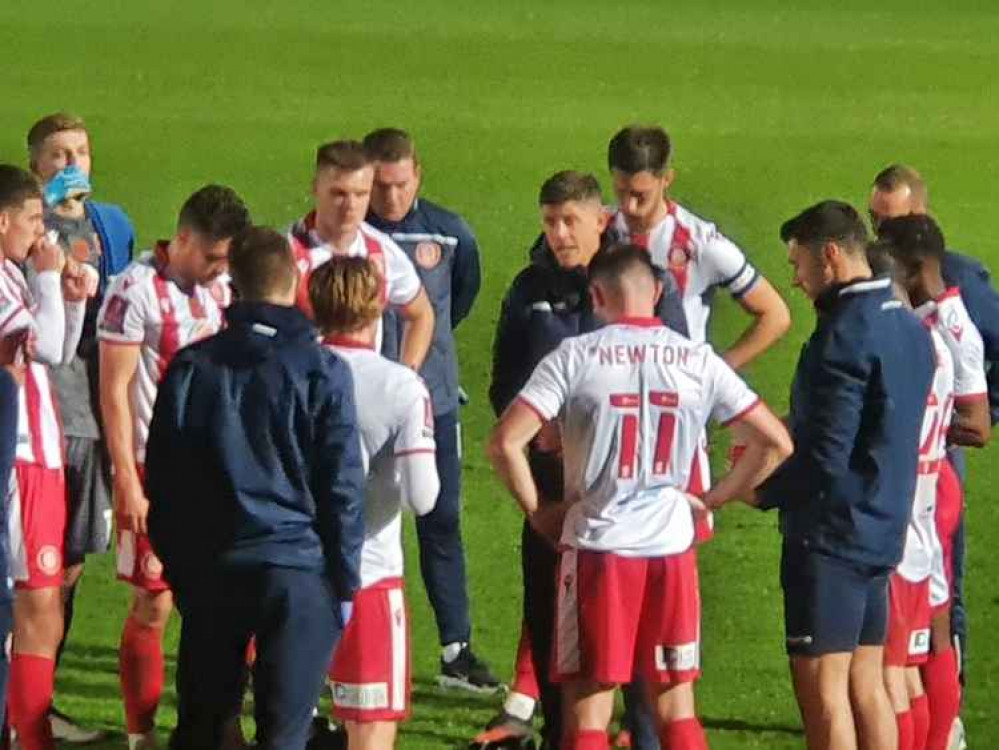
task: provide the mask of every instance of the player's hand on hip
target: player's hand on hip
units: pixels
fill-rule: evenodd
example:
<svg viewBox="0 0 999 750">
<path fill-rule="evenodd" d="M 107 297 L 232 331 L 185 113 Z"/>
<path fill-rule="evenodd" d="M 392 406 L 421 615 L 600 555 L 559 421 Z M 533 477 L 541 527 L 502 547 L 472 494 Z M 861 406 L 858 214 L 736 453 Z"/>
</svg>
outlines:
<svg viewBox="0 0 999 750">
<path fill-rule="evenodd" d="M 713 510 L 717 510 L 721 508 L 723 503 L 711 503 L 710 494 L 706 495 L 703 499 L 685 491 L 684 495 L 690 507 L 695 520 L 699 520 L 708 517 Z"/>
<path fill-rule="evenodd" d="M 133 481 L 120 481 L 116 480 L 114 490 L 116 519 L 120 529 L 142 534 L 147 534 L 147 519 L 149 508 L 149 503 L 140 484 L 137 480 Z"/>
<path fill-rule="evenodd" d="M 533 446 L 536 451 L 543 453 L 558 453 L 562 451 L 562 439 L 560 426 L 558 422 L 554 421 L 549 421 L 544 424 L 533 439 Z"/>
<path fill-rule="evenodd" d="M 561 538 L 565 515 L 569 504 L 564 502 L 556 503 L 546 503 L 541 504 L 538 508 L 529 518 L 529 522 L 533 530 L 540 536 L 550 543 L 553 547 L 557 547 Z"/>
<path fill-rule="evenodd" d="M 30 258 L 36 272 L 40 274 L 49 271 L 62 272 L 65 264 L 65 255 L 61 247 L 46 236 L 43 236 L 35 245 L 31 253 Z"/>
</svg>

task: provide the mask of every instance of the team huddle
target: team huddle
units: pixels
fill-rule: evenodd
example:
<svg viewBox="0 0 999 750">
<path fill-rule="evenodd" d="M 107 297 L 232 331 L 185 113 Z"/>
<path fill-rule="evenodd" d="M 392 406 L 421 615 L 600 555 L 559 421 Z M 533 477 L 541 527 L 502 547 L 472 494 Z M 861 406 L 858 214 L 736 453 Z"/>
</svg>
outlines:
<svg viewBox="0 0 999 750">
<path fill-rule="evenodd" d="M 12 636 L 0 678 L 13 743 L 26 750 L 97 739 L 53 707 L 55 677 L 86 556 L 115 547 L 117 574 L 133 591 L 119 646 L 119 672 L 129 749 L 157 747 L 156 715 L 164 687 L 163 633 L 175 605 L 182 616 L 173 748 L 241 748 L 243 697 L 252 683 L 257 748 L 390 749 L 410 709 L 409 627 L 403 580 L 402 512 L 416 515 L 420 568 L 438 627 L 442 687 L 491 693 L 500 683 L 474 652 L 461 536 L 460 379 L 453 331 L 472 309 L 481 282 L 476 237 L 460 217 L 418 195 L 422 169 L 411 137 L 395 128 L 321 145 L 316 154 L 312 211 L 282 232 L 256 225 L 232 188 L 206 185 L 184 201 L 174 236 L 133 259 L 134 232 L 122 209 L 92 200 L 89 133 L 80 119 L 60 113 L 42 119 L 28 132 L 30 171 L 0 164 L 0 481 L 5 483 L 0 634 Z M 569 169 L 552 175 L 539 189 L 541 233 L 504 298 L 494 342 L 489 399 L 498 419 L 487 446 L 490 463 L 526 517 L 522 534 L 523 622 L 514 678 L 499 713 L 471 743 L 477 749 L 534 747 L 534 716 L 540 707 L 542 749 L 707 748 L 693 689 L 702 669 L 698 550 L 714 533 L 713 514 L 735 500 L 780 513 L 786 649 L 809 748 L 919 750 L 964 746 L 959 713 L 964 652 L 962 446 L 983 447 L 991 429 L 988 374 L 999 339 L 999 300 L 980 264 L 947 250 L 918 172 L 891 166 L 876 177 L 869 204 L 875 239 L 852 206 L 832 200 L 807 208 L 780 228 L 796 284 L 816 305 L 816 325 L 793 374 L 790 414 L 779 420 L 737 372 L 783 337 L 792 320 L 781 295 L 717 227 L 669 199 L 671 142 L 662 128 L 631 126 L 611 138 L 607 158 L 617 205 L 609 211 L 595 176 Z M 719 354 L 707 343 L 712 294 L 726 289 L 751 320 L 732 346 Z M 732 447 L 726 473 L 712 478 L 707 445 L 712 421 L 729 429 Z M 619 687 L 626 706 L 618 733 L 609 734 Z M 330 687 L 331 717 L 313 718 L 325 684 Z"/>
</svg>

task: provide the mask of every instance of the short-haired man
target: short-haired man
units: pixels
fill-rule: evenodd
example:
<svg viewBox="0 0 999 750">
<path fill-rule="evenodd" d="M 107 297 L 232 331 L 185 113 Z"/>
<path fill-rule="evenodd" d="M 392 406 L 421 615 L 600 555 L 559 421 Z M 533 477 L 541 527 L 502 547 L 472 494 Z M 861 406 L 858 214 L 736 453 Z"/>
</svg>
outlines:
<svg viewBox="0 0 999 750">
<path fill-rule="evenodd" d="M 588 266 L 594 312 L 609 324 L 601 330 L 566 340 L 544 358 L 494 430 L 489 446 L 490 461 L 534 528 L 561 542 L 554 669 L 566 692 L 568 728 L 561 747 L 577 750 L 606 750 L 615 687 L 641 674 L 655 706 L 660 743 L 665 747 L 707 748 L 706 739 L 696 715 L 691 681 L 699 674 L 699 600 L 695 556 L 693 507 L 705 507 L 684 491 L 708 420 L 744 422 L 748 446 L 746 457 L 704 497 L 715 508 L 753 489 L 792 448 L 783 425 L 708 345 L 694 343 L 663 326 L 653 312 L 663 287 L 647 251 L 635 245 L 618 245 L 597 253 Z M 561 423 L 567 503 L 542 507 L 525 449 L 548 421 Z"/>
<path fill-rule="evenodd" d="M 667 133 L 658 126 L 628 126 L 616 133 L 609 143 L 607 157 L 618 207 L 611 221 L 611 235 L 614 240 L 631 242 L 647 248 L 655 264 L 673 274 L 682 296 L 688 336 L 695 342 L 706 342 L 712 291 L 724 288 L 754 320 L 722 357 L 734 368 L 740 368 L 757 358 L 786 333 L 790 325 L 790 314 L 786 304 L 771 284 L 750 264 L 742 250 L 720 232 L 715 225 L 693 214 L 667 195 L 676 175 L 671 165 L 672 145 Z"/>
<path fill-rule="evenodd" d="M 312 271 L 334 255 L 369 258 L 382 275 L 386 302 L 404 321 L 398 360 L 412 369 L 419 370 L 425 360 L 433 337 L 435 314 L 413 265 L 402 250 L 386 235 L 365 223 L 374 179 L 374 166 L 362 143 L 350 139 L 323 144 L 317 150 L 313 185 L 314 209 L 290 227 L 289 238 L 302 279 L 299 290 L 299 304 L 309 315 L 308 278 Z M 378 343 L 381 347 L 382 330 L 380 325 Z"/>
<path fill-rule="evenodd" d="M 222 322 L 222 310 L 208 287 L 225 271 L 231 240 L 249 225 L 248 210 L 232 189 L 211 184 L 193 193 L 182 206 L 174 238 L 157 242 L 152 251 L 132 263 L 109 287 L 98 320 L 101 408 L 113 475 L 114 510 L 117 521 L 117 571 L 120 579 L 133 585 L 133 596 L 120 643 L 120 674 L 130 749 L 155 746 L 155 715 L 162 691 L 164 675 L 162 636 L 173 606 L 171 591 L 162 576 L 162 564 L 150 546 L 147 532 L 148 501 L 143 484 L 146 441 L 157 388 L 172 358 L 182 347 L 218 332 Z"/>
<path fill-rule="evenodd" d="M 947 287 L 957 287 L 973 323 L 979 330 L 984 343 L 992 423 L 999 421 L 999 295 L 992 285 L 989 273 L 976 259 L 947 249 L 941 263 L 941 273 Z M 930 211 L 928 186 L 920 173 L 912 167 L 904 164 L 892 164 L 885 168 L 875 177 L 869 201 L 870 217 L 876 229 L 886 219 L 913 214 L 924 215 Z M 963 598 L 965 544 L 964 533 L 964 517 L 962 512 L 953 541 L 954 546 L 951 611 L 953 633 L 960 646 L 958 657 L 963 682 L 964 676 L 964 658 L 967 653 L 967 621 Z M 951 448 L 949 455 L 962 480 L 965 472 L 962 450 Z"/>
<path fill-rule="evenodd" d="M 809 749 L 825 750 L 862 746 L 887 750 L 897 746 L 896 723 L 883 678 L 888 575 L 901 558 L 916 483 L 920 431 L 935 367 L 931 339 L 921 322 L 894 297 L 890 277 L 873 278 L 867 258 L 867 231 L 858 213 L 846 203 L 826 200 L 807 209 L 781 226 L 781 238 L 787 245 L 795 283 L 815 304 L 818 324 L 800 356 L 792 389 L 789 424 L 796 451 L 758 491 L 760 507 L 779 507 L 783 537 L 782 586 L 784 591 L 786 646 Z"/>
<path fill-rule="evenodd" d="M 942 274 L 945 245 L 943 234 L 933 219 L 925 214 L 912 214 L 883 220 L 879 225 L 880 236 L 898 265 L 903 283 L 919 317 L 941 337 L 949 352 L 954 365 L 953 419 L 942 439 L 947 446 L 983 447 L 989 438 L 990 426 L 982 337 L 972 321 L 957 287 L 947 287 Z M 929 701 L 930 720 L 928 748 L 946 746 L 961 701 L 957 661 L 951 641 L 950 603 L 953 586 L 954 541 L 962 512 L 963 500 L 960 483 L 951 460 L 946 457 L 940 464 L 936 509 L 937 529 L 942 548 L 942 559 L 946 586 L 934 602 L 932 656 L 923 668 Z M 956 731 L 963 735 L 963 726 L 957 725 Z"/>
<path fill-rule="evenodd" d="M 461 533 L 460 389 L 456 343 L 453 330 L 470 312 L 480 287 L 479 249 L 471 229 L 460 216 L 418 195 L 422 177 L 421 165 L 413 140 L 405 131 L 385 127 L 366 134 L 363 144 L 374 164 L 375 173 L 367 223 L 391 237 L 412 262 L 434 309 L 434 338 L 420 372 L 429 389 L 433 404 L 437 465 L 442 490 L 432 511 L 416 519 L 422 575 L 437 623 L 442 653 L 439 681 L 442 685 L 482 691 L 495 690 L 500 684 L 469 646 L 471 627 L 465 557 Z M 398 359 L 399 318 L 390 312 L 386 317 L 386 337 L 381 351 L 392 359 Z"/>
<path fill-rule="evenodd" d="M 504 298 L 495 336 L 489 399 L 498 418 L 520 391 L 541 359 L 569 337 L 595 330 L 603 324 L 594 313 L 588 291 L 587 270 L 592 259 L 606 242 L 607 214 L 604 209 L 600 186 L 594 175 L 568 169 L 554 174 L 541 185 L 538 200 L 543 240 L 532 249 L 530 264 L 516 276 Z M 553 546 L 525 522 L 521 546 L 524 592 L 524 627 L 517 659 L 519 676 L 505 702 L 503 711 L 475 739 L 483 748 L 514 738 L 529 738 L 536 699 L 540 697 L 544 720 L 542 735 L 547 747 L 558 748 L 562 732 L 560 689 L 549 680 L 555 610 L 557 554 Z M 562 451 L 558 425 L 550 424 L 530 444 L 527 456 L 544 505 L 563 501 Z M 657 300 L 656 315 L 671 328 L 683 330 L 683 317 L 673 277 L 662 276 L 667 291 Z"/>
<path fill-rule="evenodd" d="M 44 239 L 42 191 L 36 178 L 18 167 L 0 164 L 0 365 L 26 365 L 20 392 L 15 474 L 6 502 L 9 514 L 11 574 L 16 584 L 8 709 L 10 722 L 24 750 L 48 750 L 55 746 L 48 717 L 54 685 L 55 659 L 62 633 L 61 591 L 66 513 L 63 436 L 52 392 L 48 366 L 57 366 L 68 360 L 76 349 L 82 329 L 87 283 L 79 268 L 68 265 L 60 247 Z"/>
<path fill-rule="evenodd" d="M 96 340 L 96 319 L 109 279 L 122 271 L 131 262 L 134 245 L 134 230 L 126 213 L 118 206 L 93 200 L 90 196 L 92 148 L 87 124 L 77 115 L 61 112 L 45 116 L 33 124 L 27 136 L 30 169 L 45 187 L 45 230 L 54 233 L 65 253 L 98 272 L 98 292 L 88 303 L 81 341 L 76 355 L 66 365 L 53 369 L 52 374 L 66 438 L 66 478 L 69 507 L 66 531 L 65 572 L 63 585 L 64 632 L 59 655 L 65 645 L 72 625 L 76 590 L 87 554 L 106 552 L 110 546 L 111 526 L 110 472 L 101 433 L 97 389 L 98 346 Z M 92 742 L 105 733 L 81 728 L 54 708 L 51 716 L 55 738 L 72 742 Z"/>
<path fill-rule="evenodd" d="M 394 747 L 397 726 L 409 713 L 409 631 L 403 579 L 402 512 L 405 508 L 419 516 L 432 511 L 439 489 L 435 455 L 432 407 L 428 389 L 414 372 L 380 355 L 373 346 L 383 310 L 378 273 L 366 259 L 335 257 L 314 272 L 310 281 L 310 297 L 324 345 L 346 362 L 353 376 L 356 402 L 366 404 L 358 413 L 361 449 L 368 477 L 364 504 L 365 532 L 360 565 L 360 584 L 350 621 L 336 649 L 330 671 L 333 716 L 345 722 L 352 750 L 389 750 Z"/>
<path fill-rule="evenodd" d="M 312 324 L 295 306 L 298 275 L 287 239 L 276 231 L 254 227 L 235 236 L 230 252 L 231 277 L 239 299 L 225 311 L 227 326 L 221 333 L 187 347 L 173 358 L 158 391 L 147 447 L 147 489 L 150 503 L 149 532 L 183 614 L 178 665 L 178 724 L 170 745 L 177 750 L 219 748 L 243 686 L 244 654 L 252 637 L 257 638 L 254 679 L 257 746 L 263 750 L 302 750 L 306 744 L 313 710 L 334 645 L 343 624 L 338 604 L 349 604 L 357 588 L 363 523 L 363 469 L 351 374 L 345 362 L 319 347 Z"/>
</svg>

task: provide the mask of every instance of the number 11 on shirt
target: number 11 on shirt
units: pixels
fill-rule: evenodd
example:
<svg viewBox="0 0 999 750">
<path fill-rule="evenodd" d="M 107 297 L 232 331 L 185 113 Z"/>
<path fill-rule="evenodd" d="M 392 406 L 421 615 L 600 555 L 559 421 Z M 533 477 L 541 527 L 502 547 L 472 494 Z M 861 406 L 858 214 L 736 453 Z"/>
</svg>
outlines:
<svg viewBox="0 0 999 750">
<path fill-rule="evenodd" d="M 648 395 L 648 402 L 651 408 L 658 416 L 652 472 L 652 476 L 664 476 L 669 472 L 673 444 L 677 426 L 675 410 L 679 404 L 678 393 L 663 391 L 650 391 Z M 640 394 L 610 394 L 609 399 L 611 407 L 624 412 L 620 419 L 620 448 L 618 474 L 619 479 L 634 479 L 636 471 L 639 422 L 641 399 Z"/>
</svg>

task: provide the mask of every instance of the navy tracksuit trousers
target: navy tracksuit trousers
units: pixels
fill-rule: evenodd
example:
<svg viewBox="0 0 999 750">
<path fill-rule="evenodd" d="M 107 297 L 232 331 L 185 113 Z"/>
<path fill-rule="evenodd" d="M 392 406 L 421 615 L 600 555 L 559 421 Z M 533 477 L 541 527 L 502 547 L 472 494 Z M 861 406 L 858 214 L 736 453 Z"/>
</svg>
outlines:
<svg viewBox="0 0 999 750">
<path fill-rule="evenodd" d="M 340 631 L 339 606 L 327 576 L 319 572 L 286 568 L 264 567 L 209 574 L 195 584 L 174 589 L 182 619 L 177 675 L 178 725 L 171 739 L 171 750 L 199 750 L 219 746 L 225 722 L 232 718 L 234 706 L 239 706 L 244 680 L 246 650 L 252 636 L 256 636 L 256 661 L 253 667 L 254 704 L 258 750 L 303 750 L 308 739 L 311 721 Z"/>
</svg>

